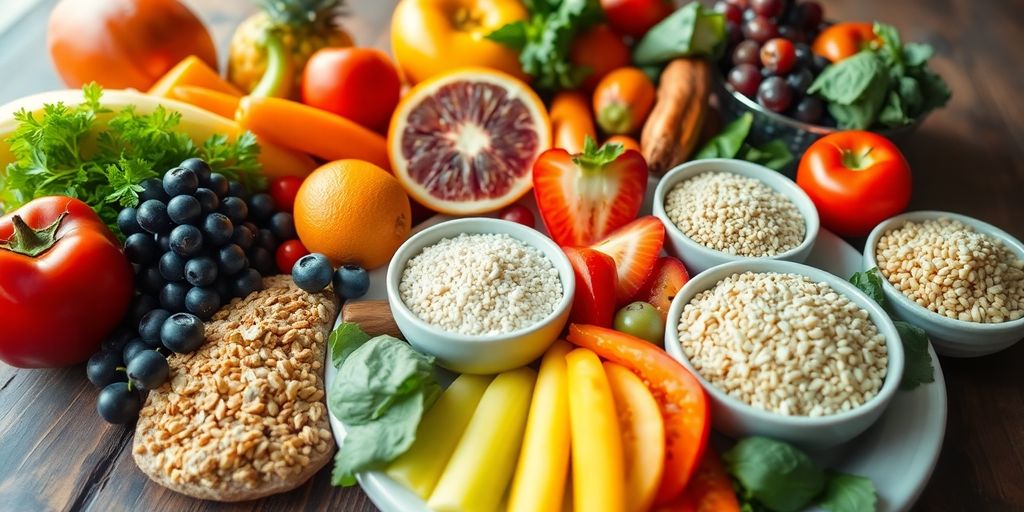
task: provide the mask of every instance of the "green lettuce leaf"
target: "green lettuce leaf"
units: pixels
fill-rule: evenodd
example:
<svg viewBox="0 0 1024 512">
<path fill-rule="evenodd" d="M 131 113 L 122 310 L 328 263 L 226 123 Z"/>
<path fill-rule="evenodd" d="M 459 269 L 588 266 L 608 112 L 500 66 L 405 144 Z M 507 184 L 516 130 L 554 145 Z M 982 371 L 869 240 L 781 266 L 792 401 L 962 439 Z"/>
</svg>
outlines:
<svg viewBox="0 0 1024 512">
<path fill-rule="evenodd" d="M 728 124 L 716 135 L 709 140 L 697 153 L 694 159 L 722 158 L 734 158 L 739 152 L 750 131 L 753 121 L 753 115 L 747 112 Z"/>
<path fill-rule="evenodd" d="M 725 40 L 725 20 L 722 14 L 702 6 L 699 2 L 693 1 L 677 10 L 649 30 L 634 48 L 633 59 L 635 65 L 644 66 L 664 63 L 676 58 L 687 57 L 714 57 L 723 49 Z"/>
<path fill-rule="evenodd" d="M 339 325 L 331 334 L 328 341 L 328 345 L 330 350 L 332 363 L 335 367 L 339 368 L 344 361 L 349 355 L 372 338 L 364 332 L 363 332 L 359 325 L 351 322 L 344 322 Z"/>
<path fill-rule="evenodd" d="M 831 512 L 868 512 L 877 510 L 877 499 L 875 487 L 870 479 L 858 476 L 835 472 L 829 472 L 828 482 L 823 495 L 818 500 L 818 505 L 822 508 Z"/>
<path fill-rule="evenodd" d="M 826 480 L 824 471 L 817 467 L 806 454 L 789 444 L 764 437 L 749 437 L 740 441 L 722 455 L 728 471 L 740 483 L 748 496 L 771 510 L 778 512 L 796 512 L 804 509 L 825 488 Z"/>
</svg>

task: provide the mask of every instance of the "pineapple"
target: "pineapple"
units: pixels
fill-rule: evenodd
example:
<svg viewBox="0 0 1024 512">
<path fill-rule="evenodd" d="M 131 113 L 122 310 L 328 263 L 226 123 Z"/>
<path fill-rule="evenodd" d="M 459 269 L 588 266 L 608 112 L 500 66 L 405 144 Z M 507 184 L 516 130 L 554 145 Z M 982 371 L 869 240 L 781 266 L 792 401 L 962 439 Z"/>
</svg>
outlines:
<svg viewBox="0 0 1024 512">
<path fill-rule="evenodd" d="M 262 10 L 243 21 L 233 35 L 229 51 L 228 74 L 230 81 L 244 91 L 249 92 L 259 83 L 268 68 L 266 42 L 269 37 L 277 38 L 286 53 L 289 63 L 281 68 L 292 75 L 284 82 L 291 86 L 285 88 L 283 96 L 299 97 L 302 72 L 309 57 L 318 50 L 325 47 L 344 47 L 353 45 L 351 36 L 336 22 L 344 0 L 261 0 Z"/>
</svg>

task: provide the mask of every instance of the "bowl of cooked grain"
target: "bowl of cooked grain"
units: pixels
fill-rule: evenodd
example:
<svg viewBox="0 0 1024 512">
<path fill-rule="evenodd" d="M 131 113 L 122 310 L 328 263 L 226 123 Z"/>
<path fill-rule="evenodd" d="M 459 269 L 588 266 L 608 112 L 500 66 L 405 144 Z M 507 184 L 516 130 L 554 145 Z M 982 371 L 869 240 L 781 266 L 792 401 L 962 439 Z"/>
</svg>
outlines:
<svg viewBox="0 0 1024 512">
<path fill-rule="evenodd" d="M 763 259 L 722 264 L 696 276 L 680 290 L 669 309 L 665 340 L 666 351 L 695 374 L 709 396 L 715 429 L 733 438 L 760 435 L 780 439 L 810 449 L 823 449 L 846 442 L 866 430 L 880 417 L 896 392 L 904 370 L 904 351 L 894 324 L 881 306 L 848 282 L 822 270 L 794 262 Z"/>
<path fill-rule="evenodd" d="M 926 330 L 937 353 L 955 357 L 973 357 L 987 355 L 1007 348 L 1024 337 L 1024 244 L 1006 232 L 992 225 L 964 215 L 938 211 L 915 211 L 896 216 L 879 224 L 868 236 L 864 252 L 864 269 L 879 269 L 884 295 L 898 317 Z"/>
<path fill-rule="evenodd" d="M 810 254 L 819 230 L 819 217 L 813 202 L 795 183 L 777 172 L 754 163 L 732 159 L 706 159 L 689 162 L 678 166 L 665 175 L 656 188 L 652 212 L 665 223 L 667 237 L 666 246 L 668 252 L 681 259 L 691 273 L 698 273 L 719 264 L 763 258 L 801 262 Z"/>
<path fill-rule="evenodd" d="M 440 365 L 461 373 L 491 374 L 525 365 L 537 358 L 557 339 L 567 321 L 575 292 L 575 277 L 569 261 L 557 244 L 540 232 L 517 223 L 491 218 L 462 218 L 436 224 L 410 237 L 398 250 L 390 262 L 386 277 L 388 302 L 398 328 L 414 348 L 435 357 Z"/>
</svg>

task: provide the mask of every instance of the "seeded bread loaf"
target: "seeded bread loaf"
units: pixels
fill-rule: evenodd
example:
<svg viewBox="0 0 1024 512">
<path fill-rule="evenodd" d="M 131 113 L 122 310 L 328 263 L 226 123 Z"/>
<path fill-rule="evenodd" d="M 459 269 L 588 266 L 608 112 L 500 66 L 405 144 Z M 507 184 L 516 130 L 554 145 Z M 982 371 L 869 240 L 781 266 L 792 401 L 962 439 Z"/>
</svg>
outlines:
<svg viewBox="0 0 1024 512">
<path fill-rule="evenodd" d="M 339 306 L 330 290 L 312 295 L 297 288 L 287 275 L 264 279 L 265 289 L 220 310 L 206 326 L 206 343 L 194 353 L 169 357 L 170 375 L 167 383 L 149 395 L 138 419 L 132 452 L 139 468 L 158 484 L 196 498 L 220 501 L 243 501 L 291 490 L 306 481 L 330 460 L 335 447 L 329 424 L 323 377 L 327 339 Z"/>
</svg>

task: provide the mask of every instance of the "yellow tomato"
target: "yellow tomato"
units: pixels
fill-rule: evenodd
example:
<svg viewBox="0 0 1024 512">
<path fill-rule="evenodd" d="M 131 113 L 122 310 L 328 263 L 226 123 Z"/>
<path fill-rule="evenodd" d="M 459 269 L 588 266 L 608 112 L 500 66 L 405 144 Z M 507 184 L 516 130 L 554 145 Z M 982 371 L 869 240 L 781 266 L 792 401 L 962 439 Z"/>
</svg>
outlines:
<svg viewBox="0 0 1024 512">
<path fill-rule="evenodd" d="M 489 67 L 503 71 L 523 80 L 529 79 L 519 64 L 517 52 L 485 37 L 507 23 L 526 19 L 527 12 L 519 0 L 401 0 L 394 11 L 391 26 L 392 48 L 398 65 L 406 81 L 415 84 L 437 74 L 454 69 L 469 66 Z"/>
</svg>

